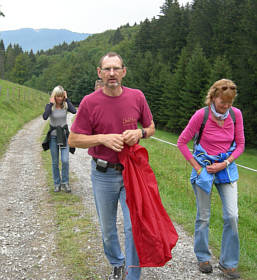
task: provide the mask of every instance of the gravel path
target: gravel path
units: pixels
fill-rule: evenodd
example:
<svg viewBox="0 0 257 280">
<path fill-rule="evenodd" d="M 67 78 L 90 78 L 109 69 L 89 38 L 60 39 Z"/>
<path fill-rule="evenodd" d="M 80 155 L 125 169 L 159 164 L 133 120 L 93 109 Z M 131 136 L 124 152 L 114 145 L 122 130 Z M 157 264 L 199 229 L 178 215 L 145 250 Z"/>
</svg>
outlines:
<svg viewBox="0 0 257 280">
<path fill-rule="evenodd" d="M 73 280 L 67 278 L 65 268 L 55 256 L 55 238 L 57 231 L 54 222 L 54 213 L 49 200 L 48 187 L 46 183 L 46 176 L 42 167 L 40 158 L 41 147 L 39 138 L 45 122 L 39 117 L 24 126 L 12 140 L 6 153 L 0 160 L 0 205 L 1 209 L 0 224 L 0 279 L 7 280 Z M 179 234 L 179 240 L 173 251 L 173 259 L 162 268 L 143 268 L 141 279 L 146 280 L 160 279 L 158 280 L 181 279 L 185 280 L 206 279 L 218 280 L 223 278 L 217 267 L 217 259 L 211 259 L 214 266 L 214 272 L 210 275 L 201 274 L 198 270 L 196 259 L 193 250 L 193 242 L 192 237 L 187 235 L 180 226 L 174 224 Z M 111 269 L 104 256 L 92 192 L 90 177 L 90 159 L 86 150 L 77 149 L 75 154 L 70 156 L 70 166 L 71 176 L 77 177 L 72 186 L 72 192 L 82 197 L 86 212 L 92 217 L 92 223 L 96 224 L 98 231 L 92 234 L 89 247 L 97 246 L 97 257 L 99 264 L 97 271 L 100 279 L 106 279 Z M 122 244 L 123 240 L 121 210 L 119 208 L 119 216 L 118 221 Z M 71 121 L 72 115 L 68 116 Z"/>
<path fill-rule="evenodd" d="M 50 280 L 59 279 L 68 280 L 65 276 L 65 269 L 54 256 L 55 250 L 55 238 L 56 230 L 53 219 L 54 214 L 49 203 L 48 187 L 46 183 L 46 176 L 41 165 L 41 147 L 39 140 L 44 123 L 42 117 L 34 120 L 24 126 L 11 141 L 8 149 L 4 156 L 0 159 L 0 207 L 1 211 L 0 220 L 0 279 L 7 280 Z"/>
</svg>

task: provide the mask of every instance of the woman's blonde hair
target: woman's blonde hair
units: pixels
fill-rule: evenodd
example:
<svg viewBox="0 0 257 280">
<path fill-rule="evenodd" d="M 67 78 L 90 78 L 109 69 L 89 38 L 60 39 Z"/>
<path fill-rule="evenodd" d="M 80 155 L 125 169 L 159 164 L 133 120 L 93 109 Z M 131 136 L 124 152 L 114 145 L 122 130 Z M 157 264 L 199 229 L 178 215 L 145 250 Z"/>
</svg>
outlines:
<svg viewBox="0 0 257 280">
<path fill-rule="evenodd" d="M 57 86 L 53 89 L 53 90 L 51 94 L 51 97 L 54 98 L 55 101 L 55 97 L 60 97 L 58 96 L 64 97 L 65 95 L 65 91 L 63 87 L 59 85 Z M 62 109 L 67 109 L 68 105 L 67 107 L 67 102 L 64 101 L 61 106 Z M 56 100 L 52 108 L 52 110 L 55 110 L 56 108 Z"/>
<path fill-rule="evenodd" d="M 219 97 L 224 100 L 224 101 L 232 104 L 237 94 L 237 89 L 236 84 L 232 81 L 228 79 L 222 79 L 217 81 L 210 87 L 210 88 L 208 91 L 205 102 L 205 104 L 209 106 L 213 101 L 214 98 Z"/>
</svg>

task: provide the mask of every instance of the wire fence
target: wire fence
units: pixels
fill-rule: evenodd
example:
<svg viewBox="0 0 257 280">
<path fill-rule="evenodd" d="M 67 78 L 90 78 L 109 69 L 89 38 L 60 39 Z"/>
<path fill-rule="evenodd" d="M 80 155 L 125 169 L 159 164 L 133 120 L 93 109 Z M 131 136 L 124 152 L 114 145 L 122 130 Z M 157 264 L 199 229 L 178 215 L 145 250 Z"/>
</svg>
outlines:
<svg viewBox="0 0 257 280">
<path fill-rule="evenodd" d="M 151 136 L 151 138 L 164 143 L 177 147 L 177 145 L 175 144 L 161 139 Z M 239 164 L 236 165 L 238 166 L 245 169 L 255 172 L 257 172 L 257 170 L 252 168 L 247 167 Z"/>
<path fill-rule="evenodd" d="M 0 100 L 3 102 L 11 103 L 14 101 L 22 103 L 28 103 L 32 105 L 36 104 L 40 101 L 46 100 L 47 95 L 40 91 L 22 87 L 7 87 L 7 88 L 0 85 Z"/>
</svg>

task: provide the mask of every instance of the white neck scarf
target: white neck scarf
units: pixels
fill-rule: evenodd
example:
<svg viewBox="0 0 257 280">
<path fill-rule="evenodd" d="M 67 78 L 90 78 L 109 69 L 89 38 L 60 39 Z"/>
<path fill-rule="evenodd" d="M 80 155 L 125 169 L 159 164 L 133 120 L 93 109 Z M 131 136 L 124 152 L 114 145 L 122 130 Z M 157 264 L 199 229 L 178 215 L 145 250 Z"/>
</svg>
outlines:
<svg viewBox="0 0 257 280">
<path fill-rule="evenodd" d="M 211 103 L 210 108 L 211 106 L 211 110 L 217 119 L 218 118 L 219 120 L 223 120 L 227 118 L 229 114 L 229 109 L 223 114 L 221 114 L 217 112 L 216 111 L 214 103 Z"/>
</svg>

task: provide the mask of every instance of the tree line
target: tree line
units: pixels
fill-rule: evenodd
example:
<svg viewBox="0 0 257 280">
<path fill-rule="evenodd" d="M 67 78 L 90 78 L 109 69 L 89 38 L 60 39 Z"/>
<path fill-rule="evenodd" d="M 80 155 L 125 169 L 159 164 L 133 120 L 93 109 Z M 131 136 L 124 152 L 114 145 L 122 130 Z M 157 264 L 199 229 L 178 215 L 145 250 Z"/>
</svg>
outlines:
<svg viewBox="0 0 257 280">
<path fill-rule="evenodd" d="M 145 94 L 152 111 L 157 128 L 180 134 L 194 111 L 204 106 L 204 98 L 208 89 L 213 82 L 222 78 L 232 79 L 238 85 L 238 95 L 234 104 L 241 109 L 244 117 L 244 122 L 247 145 L 257 144 L 257 40 L 256 32 L 257 28 L 257 0 L 195 0 L 185 6 L 181 6 L 177 0 L 165 0 L 160 9 L 160 15 L 142 22 L 133 26 L 127 25 L 121 26 L 116 30 L 111 30 L 90 36 L 84 41 L 57 46 L 48 51 L 41 51 L 36 54 L 23 52 L 17 45 L 4 47 L 1 40 L 0 45 L 0 59 L 6 61 L 0 70 L 1 77 L 45 91 L 51 91 L 55 85 L 62 84 L 68 91 L 74 103 L 79 103 L 83 96 L 93 91 L 94 82 L 96 78 L 96 66 L 101 56 L 108 51 L 115 51 L 121 54 L 128 69 L 128 73 L 124 81 L 125 86 L 141 89 Z"/>
</svg>

